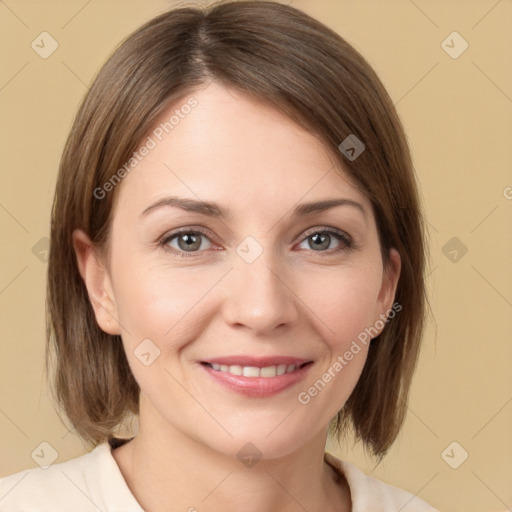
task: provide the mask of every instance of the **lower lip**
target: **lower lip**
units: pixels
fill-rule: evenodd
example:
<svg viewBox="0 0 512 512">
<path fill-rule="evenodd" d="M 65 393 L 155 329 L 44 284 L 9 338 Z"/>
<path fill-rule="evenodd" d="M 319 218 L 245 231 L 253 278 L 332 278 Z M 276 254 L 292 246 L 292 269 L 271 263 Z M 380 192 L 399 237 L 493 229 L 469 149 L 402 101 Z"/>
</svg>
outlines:
<svg viewBox="0 0 512 512">
<path fill-rule="evenodd" d="M 202 367 L 218 382 L 228 388 L 242 395 L 249 397 L 261 398 L 273 396 L 282 391 L 293 386 L 303 380 L 313 363 L 310 363 L 305 366 L 295 370 L 296 371 L 273 377 L 247 377 L 235 375 L 225 372 L 215 370 L 207 365 L 201 364 Z"/>
</svg>

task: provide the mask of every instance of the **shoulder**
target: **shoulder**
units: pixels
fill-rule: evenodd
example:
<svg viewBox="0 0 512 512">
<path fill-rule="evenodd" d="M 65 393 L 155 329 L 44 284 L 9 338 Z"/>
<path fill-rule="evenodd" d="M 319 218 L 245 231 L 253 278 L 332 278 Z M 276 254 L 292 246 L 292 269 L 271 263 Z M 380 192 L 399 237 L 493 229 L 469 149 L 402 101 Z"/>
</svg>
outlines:
<svg viewBox="0 0 512 512">
<path fill-rule="evenodd" d="M 32 509 L 45 510 L 58 506 L 59 501 L 68 500 L 68 504 L 72 502 L 82 504 L 87 493 L 87 482 L 85 478 L 87 468 L 97 457 L 97 453 L 93 452 L 65 462 L 53 465 L 47 468 L 34 468 L 19 472 L 0 479 L 0 511 L 12 512 Z M 82 510 L 89 510 L 89 507 Z"/>
<path fill-rule="evenodd" d="M 337 470 L 344 475 L 350 489 L 352 504 L 352 512 L 371 512 L 375 510 L 382 512 L 438 512 L 436 509 L 417 496 L 397 487 L 385 483 L 373 477 L 368 476 L 353 464 L 339 459 L 326 451 L 325 456 L 325 461 Z"/>
<path fill-rule="evenodd" d="M 109 444 L 102 443 L 89 453 L 62 463 L 55 464 L 47 468 L 33 468 L 0 478 L 0 511 L 5 512 L 26 512 L 36 510 L 40 512 L 61 512 L 73 510 L 82 512 L 113 511 L 119 510 L 138 512 L 142 510 L 136 503 L 127 486 L 112 456 Z M 109 503 L 109 496 L 120 494 L 120 502 Z"/>
<path fill-rule="evenodd" d="M 19 472 L 0 479 L 0 510 L 7 512 L 13 512 L 33 510 L 47 511 L 52 510 L 70 510 L 70 504 L 73 504 L 73 509 L 86 511 L 98 509 L 89 501 L 91 479 L 93 480 L 99 468 L 102 458 L 102 453 L 109 445 L 100 445 L 91 452 L 87 454 L 62 463 L 55 464 L 45 468 L 40 467 Z"/>
</svg>

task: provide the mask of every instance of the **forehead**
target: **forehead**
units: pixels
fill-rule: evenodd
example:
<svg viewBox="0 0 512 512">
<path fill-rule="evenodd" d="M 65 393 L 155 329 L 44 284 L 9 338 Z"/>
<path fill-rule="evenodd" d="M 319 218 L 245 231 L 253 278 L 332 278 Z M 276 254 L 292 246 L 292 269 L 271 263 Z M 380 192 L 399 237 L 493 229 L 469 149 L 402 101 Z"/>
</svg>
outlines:
<svg viewBox="0 0 512 512">
<path fill-rule="evenodd" d="M 324 143 L 273 107 L 252 99 L 215 81 L 177 101 L 162 114 L 149 133 L 150 148 L 121 182 L 117 207 L 143 210 L 152 202 L 167 195 L 175 195 L 215 201 L 239 212 L 259 210 L 261 214 L 270 214 L 273 210 L 281 212 L 301 201 L 339 197 L 355 200 L 369 206 L 367 199 L 345 172 Z"/>
</svg>

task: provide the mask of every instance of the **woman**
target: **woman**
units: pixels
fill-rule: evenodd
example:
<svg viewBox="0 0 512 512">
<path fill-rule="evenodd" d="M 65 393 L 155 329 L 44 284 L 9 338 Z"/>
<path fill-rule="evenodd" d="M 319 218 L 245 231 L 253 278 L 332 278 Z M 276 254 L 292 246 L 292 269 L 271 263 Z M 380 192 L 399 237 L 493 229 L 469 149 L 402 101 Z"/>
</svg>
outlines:
<svg viewBox="0 0 512 512">
<path fill-rule="evenodd" d="M 324 451 L 327 435 L 344 436 L 350 427 L 372 454 L 381 460 L 395 439 L 403 423 L 408 392 L 420 345 L 425 309 L 423 224 L 409 151 L 399 119 L 382 84 L 365 60 L 337 34 L 298 10 L 275 2 L 220 3 L 205 10 L 182 8 L 159 15 L 131 35 L 105 64 L 83 101 L 64 149 L 53 206 L 48 281 L 48 362 L 55 360 L 55 391 L 60 404 L 79 435 L 95 448 L 91 453 L 64 463 L 11 475 L 0 481 L 1 510 L 148 511 L 170 510 L 325 511 L 425 511 L 434 509 L 416 496 L 364 475 L 360 470 Z M 132 416 L 138 419 L 138 433 L 120 434 Z"/>
</svg>

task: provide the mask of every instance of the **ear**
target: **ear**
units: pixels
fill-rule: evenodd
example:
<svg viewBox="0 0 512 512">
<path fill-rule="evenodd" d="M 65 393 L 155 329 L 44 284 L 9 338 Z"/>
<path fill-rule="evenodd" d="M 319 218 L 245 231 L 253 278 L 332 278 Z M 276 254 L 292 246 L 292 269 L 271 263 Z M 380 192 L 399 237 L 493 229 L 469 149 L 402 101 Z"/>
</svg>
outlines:
<svg viewBox="0 0 512 512">
<path fill-rule="evenodd" d="M 379 314 L 379 320 L 385 319 L 392 308 L 394 302 L 397 286 L 399 280 L 401 268 L 401 258 L 399 253 L 395 248 L 391 248 L 390 251 L 388 264 L 383 273 L 383 278 L 380 291 L 378 297 L 378 305 L 377 310 Z"/>
<path fill-rule="evenodd" d="M 78 266 L 80 274 L 84 282 L 88 292 L 89 299 L 94 310 L 96 319 L 100 328 L 108 334 L 117 335 L 121 334 L 114 294 L 109 273 L 100 256 L 87 234 L 83 230 L 76 229 L 73 233 L 72 238 Z"/>
</svg>

